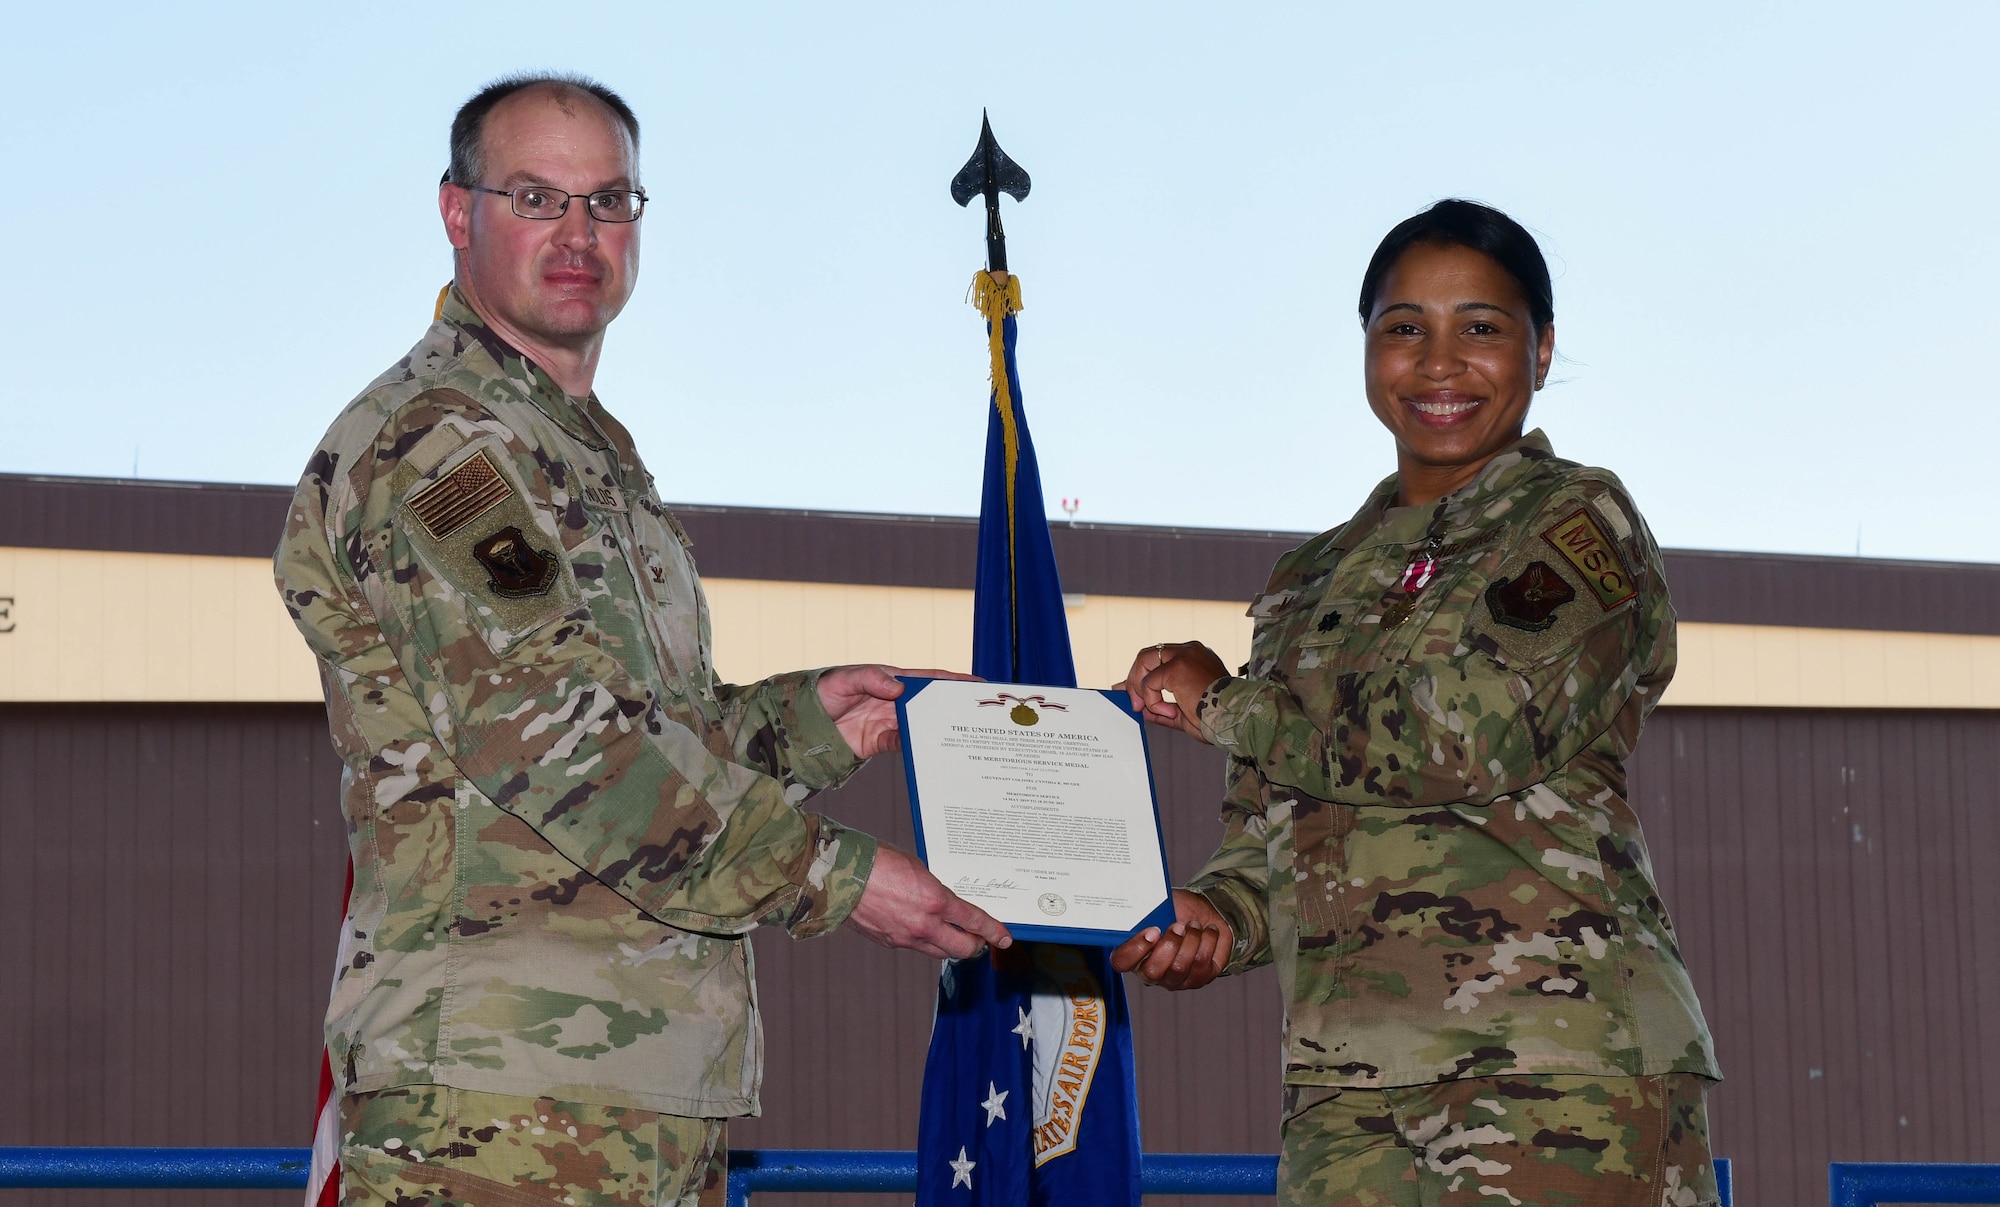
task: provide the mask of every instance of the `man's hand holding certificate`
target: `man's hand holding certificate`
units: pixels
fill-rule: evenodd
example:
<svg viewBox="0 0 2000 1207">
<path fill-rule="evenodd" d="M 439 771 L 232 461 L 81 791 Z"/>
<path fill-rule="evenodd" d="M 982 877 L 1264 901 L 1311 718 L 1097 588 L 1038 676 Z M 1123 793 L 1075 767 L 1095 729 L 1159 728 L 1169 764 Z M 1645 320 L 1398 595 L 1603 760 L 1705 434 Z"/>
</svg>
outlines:
<svg viewBox="0 0 2000 1207">
<path fill-rule="evenodd" d="M 910 678 L 898 708 L 919 852 L 942 884 L 999 920 L 1019 938 L 1112 946 L 1146 927 L 1172 925 L 1174 916 L 1142 723 L 1121 692 Z"/>
</svg>

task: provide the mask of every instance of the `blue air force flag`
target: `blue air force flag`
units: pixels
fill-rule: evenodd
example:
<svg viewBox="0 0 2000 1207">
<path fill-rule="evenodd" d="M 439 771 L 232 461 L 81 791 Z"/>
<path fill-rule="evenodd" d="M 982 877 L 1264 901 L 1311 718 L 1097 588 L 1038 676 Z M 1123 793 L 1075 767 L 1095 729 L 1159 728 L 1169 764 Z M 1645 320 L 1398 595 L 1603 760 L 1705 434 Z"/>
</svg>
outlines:
<svg viewBox="0 0 2000 1207">
<path fill-rule="evenodd" d="M 918 1207 L 1041 1207 L 1045 1204 L 1138 1207 L 1140 1196 L 1138 1120 L 1130 1021 L 1121 978 L 1110 970 L 1105 949 L 1019 943 L 1008 951 L 944 966 L 923 1086 L 918 1149 Z M 1074 687 L 1075 672 L 1034 451 L 1023 412 L 1015 358 L 1020 282 L 981 271 L 975 281 L 975 301 L 987 318 L 993 373 L 976 580 L 972 672 L 988 680 Z"/>
</svg>

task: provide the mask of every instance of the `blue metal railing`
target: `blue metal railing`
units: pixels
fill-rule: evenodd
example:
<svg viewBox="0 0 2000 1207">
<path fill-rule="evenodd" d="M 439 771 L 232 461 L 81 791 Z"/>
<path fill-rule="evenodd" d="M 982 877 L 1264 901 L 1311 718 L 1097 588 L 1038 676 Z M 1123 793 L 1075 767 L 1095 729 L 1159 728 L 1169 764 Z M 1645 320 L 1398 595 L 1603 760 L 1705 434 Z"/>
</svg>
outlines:
<svg viewBox="0 0 2000 1207">
<path fill-rule="evenodd" d="M 304 1148 L 156 1148 L 0 1147 L 0 1188 L 303 1188 L 311 1154 Z M 915 1152 L 751 1149 L 730 1152 L 729 1207 L 747 1207 L 754 1191 L 914 1192 L 917 1177 Z M 1142 1161 L 1142 1188 L 1148 1194 L 1275 1194 L 1277 1157 L 1240 1154 L 1147 1154 Z"/>
<path fill-rule="evenodd" d="M 753 1191 L 915 1192 L 917 1181 L 916 1154 L 908 1151 L 742 1150 L 730 1153 L 729 1207 L 747 1207 Z M 1226 1194 L 1273 1195 L 1276 1189 L 1277 1156 L 1269 1155 L 1215 1154 L 1145 1154 L 1142 1158 L 1142 1192 L 1148 1194 L 1222 1195 Z"/>
<path fill-rule="evenodd" d="M 310 1152 L 302 1148 L 134 1148 L 0 1147 L 0 1188 L 197 1188 L 208 1189 L 303 1188 Z M 750 1149 L 730 1153 L 729 1207 L 747 1207 L 754 1191 L 912 1192 L 916 1181 L 915 1153 L 905 1151 L 867 1151 Z M 1835 1163 L 1829 1166 L 1829 1207 L 1875 1207 L 1892 1203 L 2000 1204 L 2000 1165 L 1946 1164 Z M 1274 1194 L 1277 1158 L 1266 1155 L 1225 1154 L 1148 1154 L 1143 1158 L 1142 1185 L 1145 1194 Z M 1715 1160 L 1722 1207 L 1733 1206 L 1733 1169 L 1728 1159 Z"/>
<path fill-rule="evenodd" d="M 211 1189 L 304 1188 L 311 1154 L 307 1148 L 0 1147 L 0 1188 L 142 1188 Z"/>
<path fill-rule="evenodd" d="M 1876 1207 L 1880 1204 L 2000 1204 L 2000 1165 L 1976 1164 L 1883 1163 L 1836 1162 L 1829 1165 L 1829 1200 L 1831 1207 Z"/>
</svg>

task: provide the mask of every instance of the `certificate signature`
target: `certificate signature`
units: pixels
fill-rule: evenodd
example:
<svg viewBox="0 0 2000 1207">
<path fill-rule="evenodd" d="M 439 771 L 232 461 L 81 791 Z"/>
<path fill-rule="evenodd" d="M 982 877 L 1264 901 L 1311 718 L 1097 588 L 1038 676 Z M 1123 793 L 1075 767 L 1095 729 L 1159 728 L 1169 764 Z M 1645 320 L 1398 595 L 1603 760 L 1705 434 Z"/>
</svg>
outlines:
<svg viewBox="0 0 2000 1207">
<path fill-rule="evenodd" d="M 953 883 L 953 891 L 961 897 L 993 894 L 1019 890 L 1021 886 L 1015 880 L 1006 878 L 989 878 L 969 876 L 961 876 Z"/>
</svg>

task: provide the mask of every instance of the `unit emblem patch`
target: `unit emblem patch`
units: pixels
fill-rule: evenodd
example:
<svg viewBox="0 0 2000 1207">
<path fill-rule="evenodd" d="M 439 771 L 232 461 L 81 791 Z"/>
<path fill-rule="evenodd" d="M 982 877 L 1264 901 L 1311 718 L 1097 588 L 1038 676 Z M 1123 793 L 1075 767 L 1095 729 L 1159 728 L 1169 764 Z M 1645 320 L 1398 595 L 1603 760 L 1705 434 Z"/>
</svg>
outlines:
<svg viewBox="0 0 2000 1207">
<path fill-rule="evenodd" d="M 1575 567 L 1604 610 L 1608 611 L 1637 595 L 1636 583 L 1613 544 L 1604 534 L 1587 508 L 1580 508 L 1542 533 L 1543 539 Z"/>
<path fill-rule="evenodd" d="M 526 598 L 546 594 L 560 576 L 558 561 L 551 554 L 534 548 L 518 527 L 508 526 L 473 545 L 472 554 L 489 573 L 488 588 L 503 598 Z"/>
<path fill-rule="evenodd" d="M 467 459 L 449 473 L 409 498 L 408 506 L 434 540 L 440 541 L 509 498 L 514 492 L 491 462 L 486 452 L 482 450 Z"/>
<path fill-rule="evenodd" d="M 1543 632 L 1554 626 L 1556 610 L 1576 599 L 1576 590 L 1545 562 L 1534 561 L 1514 578 L 1498 578 L 1486 589 L 1485 598 L 1494 620 L 1511 627 L 1533 633 Z"/>
</svg>

